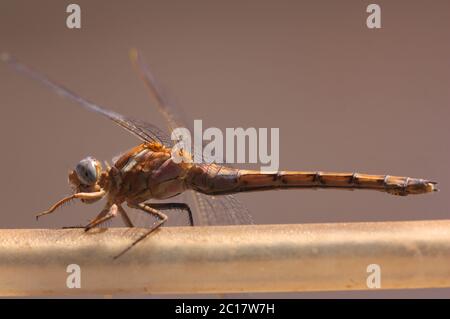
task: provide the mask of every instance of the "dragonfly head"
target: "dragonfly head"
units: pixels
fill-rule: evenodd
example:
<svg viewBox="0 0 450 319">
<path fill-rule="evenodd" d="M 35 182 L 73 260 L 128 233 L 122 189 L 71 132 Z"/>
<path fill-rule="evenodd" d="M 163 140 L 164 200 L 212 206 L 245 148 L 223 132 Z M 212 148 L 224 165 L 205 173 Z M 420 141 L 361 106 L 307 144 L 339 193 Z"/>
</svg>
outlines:
<svg viewBox="0 0 450 319">
<path fill-rule="evenodd" d="M 42 216 L 53 213 L 58 208 L 75 199 L 79 199 L 85 203 L 93 203 L 104 197 L 108 192 L 108 185 L 109 167 L 106 171 L 102 171 L 102 167 L 99 161 L 92 157 L 86 157 L 79 162 L 74 170 L 69 172 L 69 182 L 74 190 L 75 193 L 62 199 L 56 203 L 49 209 L 35 216 L 37 219 Z"/>
<path fill-rule="evenodd" d="M 97 192 L 103 189 L 103 175 L 102 167 L 101 163 L 96 159 L 90 156 L 88 156 L 80 161 L 75 168 L 76 169 L 69 172 L 69 182 L 77 193 L 81 192 L 86 193 Z M 83 202 L 88 203 L 95 202 L 101 198 L 94 199 L 82 199 Z"/>
</svg>

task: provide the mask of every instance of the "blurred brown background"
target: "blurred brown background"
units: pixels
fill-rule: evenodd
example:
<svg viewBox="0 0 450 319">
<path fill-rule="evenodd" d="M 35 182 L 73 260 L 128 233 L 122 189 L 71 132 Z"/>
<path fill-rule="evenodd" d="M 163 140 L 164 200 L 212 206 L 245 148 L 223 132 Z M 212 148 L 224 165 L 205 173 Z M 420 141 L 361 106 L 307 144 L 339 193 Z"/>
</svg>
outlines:
<svg viewBox="0 0 450 319">
<path fill-rule="evenodd" d="M 371 30 L 366 27 L 368 1 L 78 1 L 82 11 L 82 30 L 69 30 L 65 26 L 67 1 L 0 1 L 0 51 L 7 51 L 87 98 L 121 113 L 148 120 L 164 128 L 163 120 L 149 100 L 142 84 L 130 67 L 127 51 L 132 47 L 139 47 L 173 101 L 185 111 L 189 120 L 202 119 L 205 127 L 280 127 L 280 170 L 352 171 L 421 177 L 439 181 L 441 192 L 426 196 L 396 197 L 377 192 L 313 191 L 281 191 L 237 195 L 251 210 L 257 223 L 305 223 L 440 219 L 448 218 L 450 169 L 449 133 L 450 69 L 450 1 L 376 1 L 382 8 L 382 30 Z M 90 155 L 106 160 L 138 143 L 137 139 L 113 124 L 59 97 L 39 84 L 0 64 L 1 146 L 0 168 L 2 167 L 0 228 L 45 228 L 84 223 L 99 211 L 100 205 L 84 206 L 77 203 L 37 222 L 33 215 L 68 193 L 67 172 L 83 157 Z M 274 296 L 298 297 L 449 297 L 450 289 L 431 290 L 284 294 Z"/>
</svg>

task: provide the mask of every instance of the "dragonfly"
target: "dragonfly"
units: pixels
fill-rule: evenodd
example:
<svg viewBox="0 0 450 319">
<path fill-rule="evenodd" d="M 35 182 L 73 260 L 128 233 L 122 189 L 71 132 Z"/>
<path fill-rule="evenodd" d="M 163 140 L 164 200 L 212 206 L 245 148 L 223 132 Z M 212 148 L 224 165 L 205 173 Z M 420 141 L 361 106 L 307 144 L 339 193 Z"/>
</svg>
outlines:
<svg viewBox="0 0 450 319">
<path fill-rule="evenodd" d="M 362 189 L 379 191 L 394 195 L 402 196 L 431 193 L 438 190 L 437 183 L 426 179 L 387 175 L 375 175 L 352 172 L 348 173 L 313 171 L 285 171 L 269 172 L 241 169 L 208 162 L 194 163 L 192 154 L 186 150 L 176 150 L 186 161 L 175 161 L 173 155 L 174 142 L 166 132 L 147 122 L 127 117 L 89 101 L 7 54 L 3 54 L 0 58 L 15 70 L 39 82 L 60 95 L 95 113 L 99 114 L 111 120 L 140 139 L 141 143 L 124 153 L 110 165 L 106 162 L 105 168 L 97 158 L 89 156 L 81 160 L 69 174 L 69 181 L 74 193 L 58 201 L 47 210 L 37 215 L 36 218 L 53 213 L 66 203 L 76 200 L 89 204 L 105 199 L 106 203 L 98 215 L 82 228 L 86 231 L 98 227 L 117 216 L 121 216 L 126 227 L 135 227 L 123 205 L 136 209 L 155 218 L 153 224 L 129 246 L 114 258 L 117 258 L 165 224 L 168 219 L 168 211 L 174 210 L 187 213 L 189 225 L 214 225 L 253 224 L 251 215 L 242 203 L 232 195 L 237 193 L 283 189 L 332 189 L 349 190 Z M 150 96 L 159 111 L 165 119 L 169 131 L 179 127 L 186 127 L 181 119 L 180 113 L 175 111 L 138 50 L 132 49 L 129 54 L 133 66 L 143 81 Z M 186 203 L 164 202 L 189 191 L 195 204 L 196 219 L 195 223 L 190 207 Z"/>
</svg>

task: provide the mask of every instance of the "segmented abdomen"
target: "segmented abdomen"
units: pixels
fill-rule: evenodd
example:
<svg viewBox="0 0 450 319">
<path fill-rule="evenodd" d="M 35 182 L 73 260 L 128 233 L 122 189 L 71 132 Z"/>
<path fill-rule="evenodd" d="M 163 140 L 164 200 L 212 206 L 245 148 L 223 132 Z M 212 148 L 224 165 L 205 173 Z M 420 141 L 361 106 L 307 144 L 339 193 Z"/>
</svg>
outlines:
<svg viewBox="0 0 450 319">
<path fill-rule="evenodd" d="M 427 180 L 415 178 L 384 175 L 373 175 L 354 173 L 316 172 L 290 171 L 283 171 L 272 173 L 268 173 L 249 170 L 240 170 L 212 164 L 208 165 L 204 164 L 193 167 L 188 175 L 187 183 L 188 187 L 203 193 L 214 195 L 242 192 L 257 191 L 277 189 L 298 188 L 324 188 L 347 189 L 365 189 L 381 191 L 396 195 L 406 196 L 412 194 L 420 194 L 432 192 L 437 190 L 436 183 Z"/>
</svg>

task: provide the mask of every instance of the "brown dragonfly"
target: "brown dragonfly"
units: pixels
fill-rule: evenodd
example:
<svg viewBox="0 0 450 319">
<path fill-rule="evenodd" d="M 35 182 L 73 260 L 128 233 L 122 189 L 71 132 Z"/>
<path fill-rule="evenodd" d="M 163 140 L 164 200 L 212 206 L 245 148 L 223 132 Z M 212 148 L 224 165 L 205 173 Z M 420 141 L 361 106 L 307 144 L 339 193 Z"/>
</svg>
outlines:
<svg viewBox="0 0 450 319">
<path fill-rule="evenodd" d="M 99 160 L 89 156 L 81 160 L 69 174 L 69 182 L 75 191 L 72 195 L 62 199 L 47 210 L 37 215 L 38 217 L 52 213 L 62 205 L 75 199 L 79 199 L 84 203 L 93 203 L 105 197 L 106 203 L 102 211 L 83 228 L 87 231 L 119 215 L 128 227 L 135 226 L 122 206 L 125 202 L 130 207 L 155 217 L 156 220 L 147 231 L 116 257 L 120 256 L 133 246 L 164 224 L 169 219 L 165 211 L 174 210 L 186 212 L 189 217 L 188 223 L 193 226 L 195 222 L 189 207 L 186 203 L 149 202 L 149 200 L 166 200 L 190 190 L 194 200 L 196 216 L 196 224 L 202 225 L 231 224 L 252 224 L 252 217 L 245 208 L 232 194 L 244 192 L 280 189 L 295 189 L 326 188 L 351 190 L 356 189 L 374 190 L 402 196 L 429 193 L 437 190 L 436 183 L 425 179 L 384 175 L 373 175 L 357 173 L 343 173 L 312 171 L 292 171 L 264 172 L 253 170 L 245 170 L 219 165 L 215 163 L 194 163 L 190 161 L 175 162 L 172 156 L 172 148 L 174 144 L 169 135 L 152 124 L 124 116 L 88 101 L 6 54 L 2 54 L 2 60 L 18 71 L 40 82 L 57 93 L 79 104 L 83 107 L 108 118 L 138 137 L 143 142 L 122 155 L 110 166 L 103 167 Z M 131 50 L 130 57 L 133 65 L 143 80 L 151 97 L 166 120 L 170 131 L 178 127 L 186 127 L 180 119 L 178 112 L 174 112 L 148 67 L 137 50 Z M 180 150 L 187 159 L 192 159 L 192 155 L 184 150 Z"/>
</svg>

